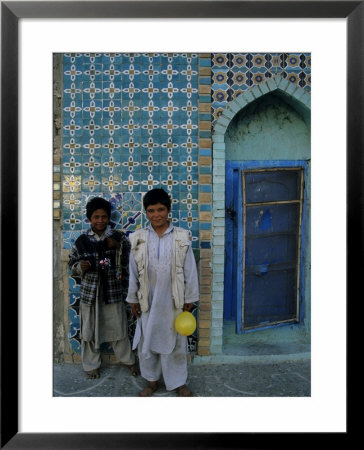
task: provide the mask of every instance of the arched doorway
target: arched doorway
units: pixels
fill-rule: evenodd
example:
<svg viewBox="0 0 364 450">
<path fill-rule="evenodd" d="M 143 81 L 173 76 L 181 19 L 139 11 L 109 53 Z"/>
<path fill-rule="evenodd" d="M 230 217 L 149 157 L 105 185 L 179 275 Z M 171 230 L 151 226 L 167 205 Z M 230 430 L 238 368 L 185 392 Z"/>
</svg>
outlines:
<svg viewBox="0 0 364 450">
<path fill-rule="evenodd" d="M 224 149 L 226 166 L 225 183 L 225 251 L 224 270 L 223 327 L 233 322 L 235 333 L 242 333 L 290 324 L 305 324 L 309 315 L 308 261 L 309 233 L 310 128 L 310 113 L 307 95 L 299 86 L 292 89 L 291 84 L 279 77 L 262 87 L 255 87 L 242 98 L 238 98 L 229 105 L 224 116 L 215 128 L 215 140 L 219 152 Z"/>
</svg>

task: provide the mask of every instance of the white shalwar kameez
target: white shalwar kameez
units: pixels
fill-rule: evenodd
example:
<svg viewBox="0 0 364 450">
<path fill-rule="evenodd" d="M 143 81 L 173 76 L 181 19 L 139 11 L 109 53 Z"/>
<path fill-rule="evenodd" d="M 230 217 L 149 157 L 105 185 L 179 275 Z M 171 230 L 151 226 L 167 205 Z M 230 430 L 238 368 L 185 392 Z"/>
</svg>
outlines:
<svg viewBox="0 0 364 450">
<path fill-rule="evenodd" d="M 138 346 L 139 363 L 142 377 L 149 381 L 158 381 L 163 373 L 166 390 L 173 390 L 185 384 L 187 379 L 187 337 L 177 333 L 174 327 L 175 318 L 181 313 L 182 309 L 176 309 L 172 295 L 172 256 L 173 242 L 172 235 L 174 226 L 171 224 L 160 238 L 151 226 L 148 229 L 148 248 L 149 308 L 147 312 L 143 312 L 137 322 L 133 345 L 133 350 Z M 189 246 L 186 256 L 184 267 L 185 289 L 185 303 L 192 303 L 199 300 L 198 278 L 195 260 L 191 246 Z M 138 303 L 137 295 L 138 285 L 138 272 L 132 251 L 129 259 L 130 274 L 128 295 L 126 301 L 130 303 Z"/>
</svg>

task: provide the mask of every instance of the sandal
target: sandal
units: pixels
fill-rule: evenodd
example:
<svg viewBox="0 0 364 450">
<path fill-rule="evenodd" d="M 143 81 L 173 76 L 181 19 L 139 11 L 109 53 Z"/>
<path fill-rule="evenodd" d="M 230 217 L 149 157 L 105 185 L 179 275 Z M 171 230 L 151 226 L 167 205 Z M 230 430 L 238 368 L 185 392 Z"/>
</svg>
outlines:
<svg viewBox="0 0 364 450">
<path fill-rule="evenodd" d="M 150 397 L 158 388 L 158 383 L 154 381 L 152 385 L 150 381 L 147 386 L 141 391 L 138 394 L 138 396 L 143 397 Z"/>
<path fill-rule="evenodd" d="M 180 397 L 190 397 L 194 396 L 191 390 L 185 385 L 183 385 L 177 389 L 179 398 Z"/>
<path fill-rule="evenodd" d="M 87 379 L 96 379 L 100 377 L 100 374 L 99 369 L 93 369 L 95 370 L 87 371 L 86 370 Z"/>
<path fill-rule="evenodd" d="M 138 368 L 137 364 L 132 364 L 134 365 L 130 365 L 126 367 L 128 368 L 130 372 L 133 377 L 137 377 L 139 374 Z"/>
</svg>

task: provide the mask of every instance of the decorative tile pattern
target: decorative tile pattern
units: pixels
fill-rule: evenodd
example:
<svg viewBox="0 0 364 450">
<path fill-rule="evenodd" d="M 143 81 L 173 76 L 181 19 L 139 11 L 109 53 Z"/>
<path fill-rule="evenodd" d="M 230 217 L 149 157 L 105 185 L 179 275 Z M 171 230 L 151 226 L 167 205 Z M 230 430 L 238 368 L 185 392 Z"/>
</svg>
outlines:
<svg viewBox="0 0 364 450">
<path fill-rule="evenodd" d="M 198 198 L 199 194 L 198 183 L 199 172 L 198 111 L 199 56 L 195 54 L 153 54 L 79 53 L 81 54 L 63 54 L 62 159 L 60 170 L 62 176 L 59 188 L 62 192 L 62 219 L 64 248 L 70 249 L 78 235 L 89 226 L 85 212 L 86 203 L 91 196 L 101 196 L 112 202 L 113 210 L 111 220 L 116 229 L 121 229 L 129 233 L 148 224 L 142 205 L 142 195 L 154 187 L 163 187 L 171 194 L 173 223 L 191 231 L 193 249 L 199 248 Z M 71 291 L 69 311 L 70 328 L 69 339 L 73 350 L 79 354 L 79 323 L 77 295 Z M 196 338 L 192 337 L 189 344 L 190 351 L 196 346 Z M 129 314 L 129 327 L 133 327 L 133 320 Z"/>
<path fill-rule="evenodd" d="M 198 247 L 198 230 L 193 228 L 193 220 L 186 220 L 185 213 L 179 213 L 187 208 L 189 217 L 196 216 L 198 209 L 198 77 L 198 54 L 65 54 L 63 60 L 63 120 L 62 125 L 63 141 L 62 180 L 63 204 L 63 232 L 82 232 L 87 224 L 82 217 L 85 208 L 86 194 L 114 198 L 115 209 L 119 208 L 124 194 L 135 194 L 139 201 L 139 222 L 135 216 L 136 210 L 128 211 L 129 220 L 116 223 L 118 227 L 131 231 L 144 224 L 141 200 L 141 194 L 154 187 L 164 187 L 171 195 L 173 202 L 173 216 L 176 224 L 192 231 L 194 249 Z M 195 201 L 185 201 L 190 198 Z"/>
<path fill-rule="evenodd" d="M 280 74 L 291 82 L 305 88 L 309 93 L 311 90 L 311 55 L 306 53 L 261 53 L 257 54 L 253 53 L 216 53 L 212 55 L 212 74 L 211 78 L 212 90 L 212 122 L 214 123 L 222 113 L 228 103 L 246 90 L 265 81 L 274 75 Z"/>
</svg>

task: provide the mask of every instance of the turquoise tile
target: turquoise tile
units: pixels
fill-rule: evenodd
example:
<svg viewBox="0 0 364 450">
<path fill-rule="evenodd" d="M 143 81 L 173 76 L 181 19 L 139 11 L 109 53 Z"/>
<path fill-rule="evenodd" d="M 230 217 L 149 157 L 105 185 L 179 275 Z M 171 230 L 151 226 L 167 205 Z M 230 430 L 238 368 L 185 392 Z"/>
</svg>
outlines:
<svg viewBox="0 0 364 450">
<path fill-rule="evenodd" d="M 211 205 L 207 204 L 200 204 L 200 211 L 205 212 L 210 212 L 212 210 Z"/>
<path fill-rule="evenodd" d="M 83 54 L 81 53 L 66 53 L 64 54 L 63 55 L 63 62 L 64 66 L 66 65 L 78 63 L 78 62 L 82 64 L 83 58 Z"/>
<path fill-rule="evenodd" d="M 62 172 L 65 174 L 69 174 L 80 175 L 82 172 L 82 158 L 81 154 L 71 155 L 65 155 L 64 153 L 62 163 Z"/>
<path fill-rule="evenodd" d="M 200 103 L 210 103 L 211 101 L 211 97 L 208 95 L 200 95 L 199 98 Z"/>
<path fill-rule="evenodd" d="M 104 84 L 100 81 L 92 82 L 94 81 L 83 81 L 82 86 L 82 95 L 84 100 L 99 99 L 99 100 L 103 98 L 103 97 L 104 91 L 103 93 Z"/>
<path fill-rule="evenodd" d="M 200 174 L 204 175 L 211 174 L 212 170 L 211 172 L 211 166 L 201 166 L 200 169 Z"/>
<path fill-rule="evenodd" d="M 103 104 L 102 100 L 96 99 L 92 99 L 90 100 L 84 100 L 83 102 L 81 112 L 82 110 L 82 116 L 84 120 L 92 119 L 96 122 L 100 121 L 102 119 L 103 115 Z"/>
<path fill-rule="evenodd" d="M 211 149 L 205 149 L 201 148 L 200 151 L 200 156 L 211 156 Z"/>
<path fill-rule="evenodd" d="M 78 139 L 82 137 L 84 132 L 82 119 L 78 117 L 74 119 L 70 118 L 64 118 L 63 121 L 62 125 L 63 137 L 67 139 L 68 138 L 72 137 L 76 139 Z"/>
<path fill-rule="evenodd" d="M 71 307 L 68 308 L 70 324 L 69 338 L 71 338 L 75 336 L 80 329 L 80 318 L 76 311 Z"/>
<path fill-rule="evenodd" d="M 64 248 L 70 250 L 73 246 L 77 238 L 80 234 L 80 232 L 62 231 L 63 240 L 64 246 Z M 78 286 L 73 278 L 69 278 L 69 283 L 70 291 L 74 292 L 78 292 L 79 290 L 79 286 Z"/>
<path fill-rule="evenodd" d="M 70 293 L 69 296 L 69 306 L 71 306 L 75 307 L 79 301 L 80 298 L 79 295 L 78 295 L 74 293 Z"/>
<path fill-rule="evenodd" d="M 85 81 L 89 80 L 96 81 L 102 81 L 103 77 L 102 64 L 96 63 L 85 63 L 87 64 L 83 64 L 82 71 L 83 69 L 83 73 L 82 75 Z"/>
<path fill-rule="evenodd" d="M 101 64 L 103 59 L 103 54 L 101 53 L 85 53 L 83 56 L 83 63 L 86 64 Z"/>
<path fill-rule="evenodd" d="M 121 65 L 122 61 L 122 54 L 120 53 L 103 53 L 102 56 L 102 62 L 104 65 L 109 64 Z"/>
<path fill-rule="evenodd" d="M 200 192 L 204 193 L 208 193 L 212 192 L 212 185 L 204 185 L 200 184 Z"/>
<path fill-rule="evenodd" d="M 199 63 L 200 66 L 203 67 L 210 67 L 211 65 L 211 60 L 206 58 L 200 58 Z"/>
<path fill-rule="evenodd" d="M 103 81 L 106 81 L 121 80 L 122 71 L 122 67 L 121 63 L 109 62 L 104 62 L 102 66 L 103 74 Z"/>
<path fill-rule="evenodd" d="M 71 82 L 78 82 L 82 81 L 83 75 L 83 73 L 81 69 L 74 64 L 65 64 L 63 67 L 63 75 L 64 83 Z"/>
<path fill-rule="evenodd" d="M 211 223 L 204 222 L 200 222 L 200 229 L 203 230 L 211 230 Z"/>
<path fill-rule="evenodd" d="M 113 119 L 115 121 L 119 121 L 120 123 L 121 119 L 122 107 L 121 100 L 119 99 L 111 100 L 113 99 L 108 99 L 103 101 L 102 108 L 103 112 L 103 116 L 107 118 L 109 117 Z"/>
<path fill-rule="evenodd" d="M 206 138 L 207 139 L 211 137 L 211 131 L 201 131 L 200 134 L 200 138 L 204 138 L 202 139 Z"/>
<path fill-rule="evenodd" d="M 140 63 L 142 67 L 153 65 L 154 66 L 159 66 L 161 63 L 161 55 L 156 53 L 150 53 L 148 54 L 142 54 L 140 58 Z"/>
<path fill-rule="evenodd" d="M 63 101 L 66 102 L 72 100 L 78 101 L 82 101 L 82 94 L 83 84 L 81 81 L 77 81 L 73 82 L 69 80 L 68 80 L 63 83 Z"/>
<path fill-rule="evenodd" d="M 121 81 L 104 81 L 106 82 L 102 82 L 102 86 L 103 98 L 117 99 L 121 99 L 122 97 L 122 85 Z"/>
<path fill-rule="evenodd" d="M 122 64 L 124 65 L 133 64 L 137 64 L 141 63 L 142 58 L 142 54 L 138 53 L 123 53 L 122 56 Z"/>
<path fill-rule="evenodd" d="M 82 229 L 82 223 L 80 215 L 71 211 L 65 210 L 64 208 L 63 213 L 63 230 L 66 231 L 81 231 Z"/>
<path fill-rule="evenodd" d="M 103 132 L 102 124 L 101 124 L 97 121 L 93 119 L 83 119 L 82 122 L 82 131 L 85 137 L 92 137 L 96 138 L 101 139 Z"/>
</svg>

